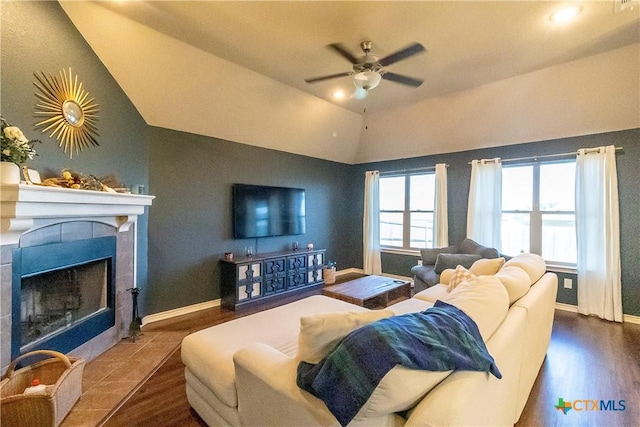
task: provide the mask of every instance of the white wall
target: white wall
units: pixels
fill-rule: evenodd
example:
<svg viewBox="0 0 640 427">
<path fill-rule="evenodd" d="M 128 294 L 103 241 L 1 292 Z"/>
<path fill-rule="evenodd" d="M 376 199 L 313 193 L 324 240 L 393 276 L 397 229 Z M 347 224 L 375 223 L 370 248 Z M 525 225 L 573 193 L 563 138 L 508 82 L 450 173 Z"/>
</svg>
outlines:
<svg viewBox="0 0 640 427">
<path fill-rule="evenodd" d="M 426 100 L 404 108 L 366 116 L 356 163 L 396 159 L 490 147 L 606 132 L 640 127 L 640 43 L 619 49 L 485 85 L 463 92 Z"/>
<path fill-rule="evenodd" d="M 135 22 L 92 2 L 60 2 L 63 8 L 74 24 L 118 82 L 149 125 L 199 134 L 261 147 L 346 163 L 354 162 L 362 125 L 362 116 L 225 60 Z M 132 43 L 131 40 L 144 40 L 144 43 Z"/>
</svg>

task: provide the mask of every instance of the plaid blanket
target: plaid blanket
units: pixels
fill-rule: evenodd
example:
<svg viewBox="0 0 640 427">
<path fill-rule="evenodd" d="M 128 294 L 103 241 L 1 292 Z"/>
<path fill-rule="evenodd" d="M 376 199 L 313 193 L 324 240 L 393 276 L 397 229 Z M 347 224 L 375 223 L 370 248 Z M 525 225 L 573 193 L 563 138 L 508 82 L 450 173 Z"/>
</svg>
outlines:
<svg viewBox="0 0 640 427">
<path fill-rule="evenodd" d="M 437 300 L 434 306 L 424 311 L 386 318 L 354 330 L 344 338 L 316 365 L 300 362 L 297 372 L 297 385 L 322 400 L 343 427 L 347 425 L 367 401 L 383 377 L 397 364 L 410 369 L 438 371 L 457 370 L 468 370 L 489 372 L 498 378 L 502 377 L 492 357 L 488 352 L 475 322 L 459 308 Z"/>
</svg>

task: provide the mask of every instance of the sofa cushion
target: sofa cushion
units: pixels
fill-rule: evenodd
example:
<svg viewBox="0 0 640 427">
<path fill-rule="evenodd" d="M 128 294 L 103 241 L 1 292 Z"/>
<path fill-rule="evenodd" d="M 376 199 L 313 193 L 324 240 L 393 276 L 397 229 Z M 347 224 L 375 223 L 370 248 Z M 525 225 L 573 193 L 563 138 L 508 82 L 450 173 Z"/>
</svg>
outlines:
<svg viewBox="0 0 640 427">
<path fill-rule="evenodd" d="M 438 255 L 434 269 L 437 274 L 439 274 L 446 269 L 451 268 L 456 268 L 458 264 L 466 268 L 470 268 L 473 263 L 481 258 L 481 255 L 469 254 L 452 254 L 442 253 Z"/>
<path fill-rule="evenodd" d="M 469 269 L 471 272 L 477 276 L 484 275 L 493 275 L 498 272 L 505 262 L 505 258 L 500 257 L 498 258 L 485 258 L 475 261 Z"/>
<path fill-rule="evenodd" d="M 527 293 L 532 283 L 531 283 L 529 275 L 521 268 L 515 265 L 506 265 L 494 276 L 498 278 L 505 288 L 508 294 L 510 305 L 519 299 Z"/>
<path fill-rule="evenodd" d="M 364 420 L 384 416 L 390 413 L 405 411 L 413 407 L 432 389 L 448 376 L 450 375 L 452 371 L 430 371 L 409 369 L 398 365 L 386 374 L 380 382 L 365 404 L 355 416 L 353 421 Z"/>
<path fill-rule="evenodd" d="M 424 265 L 435 265 L 437 257 L 440 253 L 457 253 L 457 249 L 456 246 L 447 246 L 449 247 L 437 248 L 427 248 L 421 249 L 421 258 Z"/>
<path fill-rule="evenodd" d="M 531 253 L 523 253 L 514 257 L 505 263 L 505 266 L 514 265 L 521 268 L 529 275 L 531 284 L 532 284 L 538 281 L 546 271 L 546 264 L 543 258 L 539 255 Z"/>
<path fill-rule="evenodd" d="M 444 301 L 459 308 L 475 321 L 485 342 L 488 340 L 506 316 L 509 306 L 509 298 L 506 290 L 500 281 L 494 276 L 479 276 L 467 281 L 463 282 L 450 292 Z"/>
<path fill-rule="evenodd" d="M 393 316 L 394 312 L 390 310 L 370 310 L 372 311 L 358 312 L 353 311 L 321 313 L 315 314 L 311 316 L 304 316 L 300 317 L 300 330 L 298 338 L 298 344 L 297 359 L 308 363 L 315 364 L 319 363 L 324 356 L 336 345 L 338 341 L 352 331 L 366 324 L 371 323 L 384 318 Z"/>
<path fill-rule="evenodd" d="M 436 285 L 415 294 L 412 299 L 418 299 L 429 302 L 434 303 L 438 299 L 442 300 L 449 295 L 447 284 L 436 284 Z"/>
<path fill-rule="evenodd" d="M 461 265 L 458 265 L 455 269 L 449 281 L 447 289 L 449 293 L 454 289 L 461 283 L 472 279 L 478 276 L 465 268 Z"/>
</svg>

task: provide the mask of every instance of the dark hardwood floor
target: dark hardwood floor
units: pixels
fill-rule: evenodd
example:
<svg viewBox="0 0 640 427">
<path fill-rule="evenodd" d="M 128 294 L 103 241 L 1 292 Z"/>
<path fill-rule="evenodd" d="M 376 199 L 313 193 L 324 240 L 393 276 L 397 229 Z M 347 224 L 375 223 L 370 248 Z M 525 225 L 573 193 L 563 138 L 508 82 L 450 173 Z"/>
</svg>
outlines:
<svg viewBox="0 0 640 427">
<path fill-rule="evenodd" d="M 554 325 L 550 347 L 527 404 L 517 426 L 640 426 L 640 324 L 617 324 L 569 312 L 556 310 Z M 175 426 L 198 427 L 206 425 L 190 407 L 186 399 L 184 373 L 179 348 L 138 391 L 106 422 L 105 426 Z M 194 331 L 257 311 L 235 312 L 214 308 L 149 325 L 148 330 L 167 330 Z M 565 414 L 555 408 L 560 398 L 567 402 L 581 401 Z M 604 400 L 607 410 L 593 410 L 595 404 L 600 409 L 599 402 Z M 624 399 L 624 411 L 620 403 Z"/>
</svg>

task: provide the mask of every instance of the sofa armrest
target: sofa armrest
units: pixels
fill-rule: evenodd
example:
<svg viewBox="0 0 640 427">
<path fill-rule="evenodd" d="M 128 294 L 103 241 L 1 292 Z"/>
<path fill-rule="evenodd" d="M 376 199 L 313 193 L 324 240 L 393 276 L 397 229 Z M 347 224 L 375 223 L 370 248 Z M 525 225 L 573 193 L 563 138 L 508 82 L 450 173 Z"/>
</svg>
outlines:
<svg viewBox="0 0 640 427">
<path fill-rule="evenodd" d="M 341 426 L 322 401 L 309 393 L 300 389 L 296 383 L 298 361 L 263 343 L 254 343 L 236 352 L 234 358 L 238 399 L 238 410 L 242 425 L 261 426 Z M 355 419 L 348 425 L 352 427 L 397 427 L 405 423 L 398 414 L 388 414 L 374 418 Z"/>
<path fill-rule="evenodd" d="M 411 268 L 411 273 L 418 278 L 426 283 L 430 282 L 435 281 L 437 276 L 434 270 L 434 265 L 423 265 L 421 266 L 415 266 Z"/>
<path fill-rule="evenodd" d="M 237 351 L 233 357 L 236 374 L 236 384 L 238 396 L 238 409 L 242 425 L 278 426 L 287 425 L 340 425 L 321 400 L 299 388 L 296 383 L 296 377 L 298 361 L 263 343 L 254 343 Z"/>
</svg>

